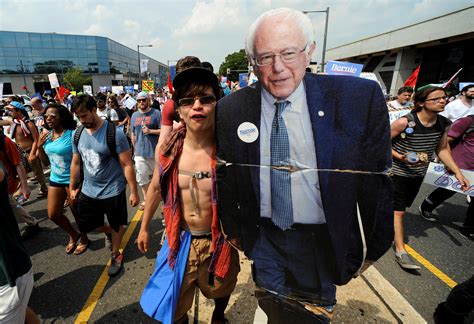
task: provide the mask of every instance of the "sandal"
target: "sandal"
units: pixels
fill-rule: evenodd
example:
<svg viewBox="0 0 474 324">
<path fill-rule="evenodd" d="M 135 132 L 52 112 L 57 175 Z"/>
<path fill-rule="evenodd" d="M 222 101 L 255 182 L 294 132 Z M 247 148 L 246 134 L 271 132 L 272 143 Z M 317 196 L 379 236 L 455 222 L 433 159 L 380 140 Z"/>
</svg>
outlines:
<svg viewBox="0 0 474 324">
<path fill-rule="evenodd" d="M 145 209 L 145 202 L 142 202 L 139 206 L 139 208 L 138 209 L 142 211 Z"/>
<path fill-rule="evenodd" d="M 66 254 L 70 254 L 74 252 L 76 248 L 76 246 L 80 238 L 80 234 L 77 239 L 72 242 L 69 242 L 68 245 L 67 245 L 65 250 Z"/>
<path fill-rule="evenodd" d="M 90 241 L 88 240 L 86 243 L 80 242 L 79 243 L 74 251 L 74 255 L 79 255 L 84 253 L 87 249 L 89 245 Z"/>
</svg>

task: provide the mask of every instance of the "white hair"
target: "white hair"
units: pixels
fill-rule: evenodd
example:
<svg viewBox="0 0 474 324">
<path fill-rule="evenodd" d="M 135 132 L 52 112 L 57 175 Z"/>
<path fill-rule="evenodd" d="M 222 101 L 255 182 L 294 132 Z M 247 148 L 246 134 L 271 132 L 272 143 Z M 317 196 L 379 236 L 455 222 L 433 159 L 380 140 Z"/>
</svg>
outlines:
<svg viewBox="0 0 474 324">
<path fill-rule="evenodd" d="M 301 32 L 307 44 L 308 44 L 307 49 L 315 42 L 314 28 L 312 23 L 308 16 L 302 12 L 294 9 L 288 8 L 278 8 L 276 9 L 270 10 L 264 13 L 257 18 L 251 26 L 246 39 L 246 53 L 248 57 L 253 59 L 255 50 L 254 46 L 255 38 L 257 31 L 262 24 L 266 19 L 278 17 L 280 21 L 291 21 L 295 23 Z"/>
</svg>

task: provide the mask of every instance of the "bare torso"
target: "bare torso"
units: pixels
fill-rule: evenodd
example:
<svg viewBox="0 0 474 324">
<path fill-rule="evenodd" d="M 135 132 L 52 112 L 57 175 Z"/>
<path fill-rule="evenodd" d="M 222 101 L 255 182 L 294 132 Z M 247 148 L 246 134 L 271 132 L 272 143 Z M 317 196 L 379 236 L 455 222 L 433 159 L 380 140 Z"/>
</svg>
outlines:
<svg viewBox="0 0 474 324">
<path fill-rule="evenodd" d="M 198 207 L 197 211 L 193 203 L 190 188 L 190 182 L 191 176 L 183 174 L 179 174 L 179 185 L 182 213 L 182 225 L 187 228 L 193 231 L 210 231 L 212 222 L 212 199 L 211 195 L 212 181 L 210 177 L 211 165 L 212 147 L 208 149 L 201 149 L 197 150 L 188 148 L 185 143 L 178 166 L 180 171 L 185 171 L 193 173 L 202 171 L 209 172 L 209 177 L 193 180 L 193 188 Z"/>
<path fill-rule="evenodd" d="M 28 136 L 24 135 L 20 125 L 16 125 L 15 130 L 15 134 L 14 136 L 16 144 L 23 150 L 26 151 L 31 150 L 34 141 L 33 138 L 32 134 L 28 134 Z M 30 130 L 30 132 L 32 131 L 31 126 L 32 124 L 33 123 L 29 122 L 26 124 Z"/>
</svg>

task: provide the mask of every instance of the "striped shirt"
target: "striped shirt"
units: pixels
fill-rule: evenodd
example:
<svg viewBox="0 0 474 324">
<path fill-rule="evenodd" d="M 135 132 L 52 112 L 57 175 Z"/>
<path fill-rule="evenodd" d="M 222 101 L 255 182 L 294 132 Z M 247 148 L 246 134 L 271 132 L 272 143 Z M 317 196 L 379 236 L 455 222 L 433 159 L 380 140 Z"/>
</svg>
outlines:
<svg viewBox="0 0 474 324">
<path fill-rule="evenodd" d="M 412 111 L 407 115 L 400 118 L 407 118 L 409 122 L 404 131 L 392 140 L 392 148 L 397 152 L 404 155 L 409 152 L 424 153 L 428 156 L 428 161 L 432 161 L 437 147 L 440 141 L 440 140 L 450 123 L 448 119 L 442 116 L 438 115 L 435 125 L 428 127 L 423 126 L 419 120 L 416 112 Z M 423 177 L 427 171 L 428 163 L 416 164 L 405 163 L 394 159 L 392 171 L 395 175 L 407 177 Z"/>
</svg>

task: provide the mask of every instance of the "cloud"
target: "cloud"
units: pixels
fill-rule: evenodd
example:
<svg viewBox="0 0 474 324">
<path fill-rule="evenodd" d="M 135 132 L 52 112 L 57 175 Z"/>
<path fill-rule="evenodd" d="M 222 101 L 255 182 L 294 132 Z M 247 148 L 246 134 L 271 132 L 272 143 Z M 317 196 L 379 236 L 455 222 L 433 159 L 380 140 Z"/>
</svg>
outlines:
<svg viewBox="0 0 474 324">
<path fill-rule="evenodd" d="M 103 27 L 99 24 L 91 24 L 87 29 L 82 32 L 87 35 L 101 36 L 105 34 L 105 31 Z"/>
<path fill-rule="evenodd" d="M 136 29 L 135 30 L 140 28 L 140 24 L 134 20 L 126 19 L 123 24 L 124 24 L 125 28 L 134 29 Z"/>
</svg>

